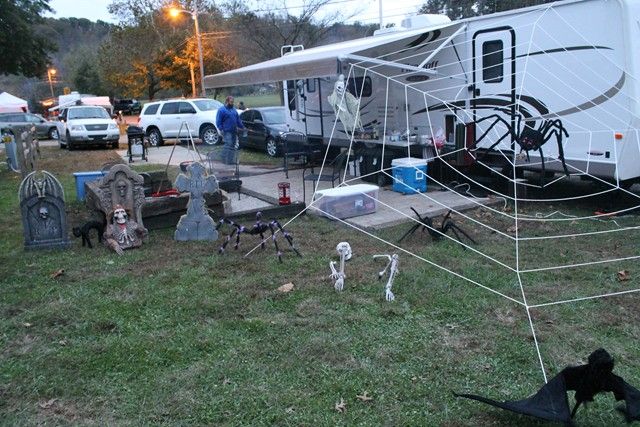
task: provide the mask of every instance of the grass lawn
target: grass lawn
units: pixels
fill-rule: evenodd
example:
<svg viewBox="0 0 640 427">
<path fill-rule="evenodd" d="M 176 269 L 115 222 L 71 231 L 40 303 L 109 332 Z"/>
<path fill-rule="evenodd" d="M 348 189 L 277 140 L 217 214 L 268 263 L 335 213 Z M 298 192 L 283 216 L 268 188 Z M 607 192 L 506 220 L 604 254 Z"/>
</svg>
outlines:
<svg viewBox="0 0 640 427">
<path fill-rule="evenodd" d="M 482 394 L 500 400 L 523 398 L 540 388 L 543 378 L 525 308 L 519 304 L 469 282 L 474 281 L 521 302 L 522 294 L 517 275 L 508 268 L 517 262 L 507 212 L 478 209 L 454 220 L 479 242 L 468 251 L 450 241 L 435 242 L 419 232 L 403 241 L 403 248 L 470 280 L 466 280 L 400 251 L 400 272 L 394 285 L 395 302 L 384 302 L 383 283 L 376 278 L 384 263 L 371 257 L 394 250 L 378 239 L 395 241 L 410 225 L 400 225 L 369 236 L 337 223 L 305 214 L 287 226 L 304 257 L 295 257 L 281 237 L 278 242 L 287 249 L 280 265 L 269 242 L 265 250 L 242 257 L 259 240 L 243 235 L 240 252 L 230 247 L 222 256 L 217 254 L 218 243 L 174 242 L 172 229 L 151 232 L 148 243 L 119 257 L 100 245 L 89 251 L 75 239 L 71 250 L 24 252 L 17 194 L 20 178 L 2 167 L 0 183 L 0 425 L 64 424 L 83 425 L 359 425 L 528 426 L 537 423 L 472 401 L 453 398 L 452 391 Z M 640 386 L 640 299 L 637 293 L 620 296 L 535 308 L 530 311 L 548 377 L 570 364 L 583 363 L 590 352 L 604 346 L 617 360 L 616 372 L 636 387 Z M 640 273 L 635 259 L 555 271 L 534 271 L 520 275 L 529 305 L 638 288 Z M 637 254 L 640 232 L 628 229 L 622 238 L 619 233 L 522 242 L 518 259 L 522 269 Z M 68 221 L 73 227 L 89 217 L 83 204 L 76 202 L 72 171 L 95 169 L 115 156 L 111 150 L 66 151 L 44 147 L 41 167 L 55 174 L 66 188 Z M 520 237 L 605 230 L 615 226 L 609 221 L 568 221 L 561 223 L 520 223 Z M 579 425 L 623 425 L 612 396 L 602 395 L 577 413 Z M 349 240 L 355 257 L 347 263 L 345 291 L 336 294 L 329 276 L 329 260 L 335 260 L 335 244 Z M 591 213 L 593 206 L 556 203 L 543 209 L 581 216 Z M 636 215 L 615 218 L 620 227 L 637 226 Z M 535 215 L 540 205 L 522 205 L 521 212 Z M 282 294 L 276 288 L 291 281 L 294 291 Z M 629 270 L 629 281 L 616 280 L 619 270 Z M 492 230 L 478 226 L 478 221 L 492 226 Z M 65 273 L 52 278 L 59 268 Z"/>
</svg>

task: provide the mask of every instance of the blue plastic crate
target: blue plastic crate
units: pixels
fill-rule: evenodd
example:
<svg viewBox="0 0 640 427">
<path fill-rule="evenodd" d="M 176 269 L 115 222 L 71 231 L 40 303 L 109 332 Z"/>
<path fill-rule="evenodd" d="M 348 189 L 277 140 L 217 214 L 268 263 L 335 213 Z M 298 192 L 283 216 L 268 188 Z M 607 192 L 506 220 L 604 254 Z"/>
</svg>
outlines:
<svg viewBox="0 0 640 427">
<path fill-rule="evenodd" d="M 75 178 L 76 190 L 76 194 L 77 200 L 82 201 L 85 199 L 85 188 L 84 183 L 94 181 L 102 177 L 105 174 L 101 171 L 88 171 L 86 172 L 79 172 L 73 173 Z"/>
</svg>

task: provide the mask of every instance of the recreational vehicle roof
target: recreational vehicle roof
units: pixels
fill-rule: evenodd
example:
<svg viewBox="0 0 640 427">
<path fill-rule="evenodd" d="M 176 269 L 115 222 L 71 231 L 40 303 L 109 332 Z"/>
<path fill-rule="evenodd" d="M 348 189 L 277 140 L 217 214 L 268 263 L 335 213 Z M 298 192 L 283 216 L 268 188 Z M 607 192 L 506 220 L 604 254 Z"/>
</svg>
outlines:
<svg viewBox="0 0 640 427">
<path fill-rule="evenodd" d="M 350 55 L 375 58 L 384 50 L 384 46 L 424 34 L 430 31 L 441 30 L 441 40 L 459 30 L 462 26 L 474 21 L 517 14 L 527 13 L 538 9 L 553 7 L 575 3 L 585 3 L 598 0 L 567 0 L 517 9 L 450 22 L 444 22 L 425 27 L 408 29 L 403 31 L 386 32 L 380 35 L 331 44 L 295 52 L 278 58 L 213 75 L 206 76 L 204 82 L 205 88 L 214 88 L 238 86 L 288 80 L 312 78 L 339 74 L 338 61 Z M 621 3 L 628 3 L 633 0 L 620 0 Z"/>
<path fill-rule="evenodd" d="M 233 70 L 205 77 L 205 88 L 211 88 L 228 87 L 296 79 L 301 79 L 328 76 L 338 74 L 338 60 L 346 55 L 355 54 L 374 57 L 379 55 L 367 55 L 367 51 L 406 39 L 410 39 L 432 30 L 450 28 L 452 33 L 461 25 L 457 22 L 443 24 L 374 36 L 326 45 L 296 52 L 274 59 Z"/>
</svg>

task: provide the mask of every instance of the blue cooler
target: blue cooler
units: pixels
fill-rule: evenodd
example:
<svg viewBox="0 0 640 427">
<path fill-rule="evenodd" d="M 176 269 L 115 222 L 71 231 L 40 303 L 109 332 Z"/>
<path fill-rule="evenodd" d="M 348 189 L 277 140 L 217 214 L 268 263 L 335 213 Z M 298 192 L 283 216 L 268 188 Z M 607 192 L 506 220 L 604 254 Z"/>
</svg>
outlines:
<svg viewBox="0 0 640 427">
<path fill-rule="evenodd" d="M 408 194 L 412 194 L 427 191 L 427 160 L 423 159 L 407 157 L 408 158 L 399 158 L 392 160 L 391 164 L 392 168 L 392 173 L 394 180 L 392 189 L 397 192 Z"/>
<path fill-rule="evenodd" d="M 85 188 L 84 186 L 85 182 L 95 181 L 96 180 L 103 177 L 104 173 L 101 171 L 90 171 L 88 172 L 79 172 L 73 173 L 75 178 L 76 190 L 76 194 L 77 200 L 82 201 L 85 199 Z"/>
</svg>

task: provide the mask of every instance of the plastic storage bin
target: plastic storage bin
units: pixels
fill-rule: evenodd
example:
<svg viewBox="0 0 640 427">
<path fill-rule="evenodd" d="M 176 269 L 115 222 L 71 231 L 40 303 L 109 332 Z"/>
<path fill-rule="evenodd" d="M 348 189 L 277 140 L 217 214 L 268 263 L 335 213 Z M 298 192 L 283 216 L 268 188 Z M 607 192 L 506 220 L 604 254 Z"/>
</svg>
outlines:
<svg viewBox="0 0 640 427">
<path fill-rule="evenodd" d="M 407 157 L 408 158 L 398 158 L 391 161 L 392 173 L 394 180 L 392 188 L 394 191 L 406 194 L 412 194 L 427 191 L 427 160 L 423 159 Z"/>
<path fill-rule="evenodd" d="M 87 182 L 94 181 L 98 179 L 103 177 L 104 173 L 101 171 L 89 171 L 87 172 L 79 172 L 73 173 L 75 178 L 76 190 L 76 194 L 77 200 L 82 201 L 85 199 L 85 189 L 84 184 Z"/>
<path fill-rule="evenodd" d="M 369 214 L 376 212 L 379 187 L 374 185 L 366 184 L 358 184 L 317 191 L 314 196 L 314 206 L 321 215 L 331 218 L 337 218 L 341 219 Z"/>
</svg>

